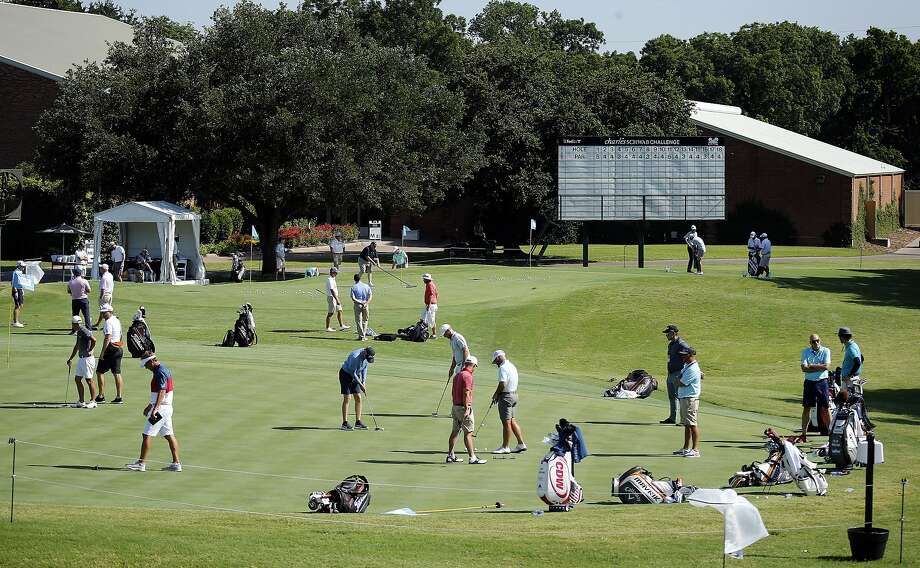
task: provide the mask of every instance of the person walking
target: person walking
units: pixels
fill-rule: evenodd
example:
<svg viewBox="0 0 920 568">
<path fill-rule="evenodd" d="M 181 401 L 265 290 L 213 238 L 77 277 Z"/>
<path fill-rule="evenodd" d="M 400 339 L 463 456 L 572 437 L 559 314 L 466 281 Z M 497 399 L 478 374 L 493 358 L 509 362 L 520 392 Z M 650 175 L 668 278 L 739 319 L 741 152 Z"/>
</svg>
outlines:
<svg viewBox="0 0 920 568">
<path fill-rule="evenodd" d="M 507 357 L 503 350 L 496 350 L 492 356 L 492 361 L 498 368 L 498 383 L 492 398 L 492 404 L 497 403 L 500 420 L 502 424 L 502 445 L 491 453 L 495 454 L 521 453 L 527 450 L 521 429 L 516 419 L 516 412 L 518 400 L 518 385 L 519 381 L 517 368 Z M 518 445 L 513 449 L 509 448 L 510 437 L 513 432 Z"/>
<path fill-rule="evenodd" d="M 112 271 L 115 278 L 120 282 L 122 282 L 122 274 L 124 270 L 125 250 L 122 246 L 115 242 L 111 242 L 111 249 Z"/>
<path fill-rule="evenodd" d="M 753 277 L 757 276 L 760 259 L 761 241 L 757 236 L 755 231 L 750 231 L 747 247 L 749 257 L 748 260 L 748 269 L 746 275 Z"/>
<path fill-rule="evenodd" d="M 369 317 L 369 306 L 373 297 L 373 293 L 370 287 L 361 281 L 361 274 L 354 274 L 354 280 L 355 284 L 352 286 L 350 296 L 353 303 L 354 314 L 358 339 L 363 341 L 367 339 L 367 333 Z"/>
<path fill-rule="evenodd" d="M 367 426 L 361 421 L 362 413 L 362 393 L 366 392 L 367 369 L 369 364 L 373 363 L 375 359 L 375 349 L 371 347 L 357 349 L 349 353 L 339 371 L 340 391 L 343 397 L 341 409 L 342 415 L 341 430 L 348 431 L 356 429 L 367 430 Z M 354 396 L 356 421 L 354 426 L 350 425 L 347 419 L 349 403 Z"/>
<path fill-rule="evenodd" d="M 282 281 L 286 279 L 286 253 L 290 250 L 286 248 L 284 239 L 279 239 L 276 245 L 275 251 L 276 257 L 276 268 L 275 279 L 278 280 L 278 274 L 280 273 Z"/>
<path fill-rule="evenodd" d="M 695 225 L 691 225 L 690 230 L 684 235 L 683 239 L 687 246 L 688 261 L 687 268 L 687 272 L 691 273 L 695 265 L 695 255 L 693 245 L 693 239 L 697 236 L 696 227 Z"/>
<path fill-rule="evenodd" d="M 702 372 L 696 359 L 696 352 L 692 347 L 686 346 L 681 349 L 679 353 L 683 361 L 683 365 L 678 378 L 678 395 L 680 410 L 680 422 L 684 427 L 684 447 L 672 453 L 689 458 L 700 458 L 700 433 L 698 425 L 698 414 L 701 389 Z"/>
<path fill-rule="evenodd" d="M 100 274 L 99 279 L 99 306 L 108 305 L 113 305 L 114 280 L 113 276 L 109 270 L 109 266 L 104 263 L 99 265 Z M 92 329 L 98 328 L 102 321 L 103 317 L 101 311 L 97 320 Z"/>
<path fill-rule="evenodd" d="M 123 382 L 121 371 L 121 365 L 123 356 L 122 327 L 120 321 L 114 314 L 113 306 L 106 304 L 100 307 L 100 312 L 105 322 L 103 326 L 103 344 L 96 373 L 98 393 L 94 400 L 98 403 L 105 403 L 105 374 L 111 372 L 115 378 L 116 388 L 116 397 L 110 403 L 115 404 L 122 404 Z"/>
<path fill-rule="evenodd" d="M 76 316 L 82 313 L 82 320 L 90 330 L 96 329 L 90 325 L 89 305 L 88 297 L 91 292 L 91 288 L 89 283 L 83 276 L 83 268 L 76 267 L 71 270 L 72 276 L 67 286 L 71 297 L 71 302 L 72 316 Z M 71 335 L 77 332 L 71 331 Z"/>
<path fill-rule="evenodd" d="M 17 328 L 21 328 L 25 327 L 21 320 L 21 313 L 24 306 L 24 289 L 28 287 L 26 281 L 29 277 L 26 273 L 26 265 L 23 260 L 18 261 L 15 269 L 12 274 L 11 291 L 13 307 L 13 320 L 10 325 Z"/>
<path fill-rule="evenodd" d="M 695 235 L 691 241 L 694 255 L 694 265 L 698 275 L 703 274 L 702 263 L 703 256 L 705 255 L 706 249 L 704 241 L 699 235 Z"/>
<path fill-rule="evenodd" d="M 72 408 L 96 408 L 97 404 L 94 399 L 96 395 L 93 379 L 96 367 L 96 362 L 93 352 L 96 344 L 96 340 L 90 329 L 83 325 L 83 321 L 79 315 L 73 315 L 71 320 L 72 334 L 76 334 L 76 340 L 69 358 L 66 363 L 69 369 L 72 365 L 72 361 L 75 356 L 79 356 L 74 377 L 78 394 L 78 401 L 73 404 Z M 83 383 L 85 380 L 89 396 L 85 397 L 86 393 Z"/>
<path fill-rule="evenodd" d="M 341 265 L 345 249 L 345 244 L 342 238 L 342 234 L 336 231 L 329 243 L 331 258 L 333 266 L 338 269 Z"/>
<path fill-rule="evenodd" d="M 473 375 L 478 367 L 478 359 L 474 356 L 468 356 L 463 362 L 461 370 L 454 376 L 452 388 L 452 400 L 453 404 L 451 413 L 453 420 L 452 430 L 448 442 L 448 454 L 446 458 L 446 463 L 459 463 L 463 461 L 454 454 L 455 443 L 458 433 L 463 429 L 464 435 L 464 443 L 469 457 L 468 464 L 485 464 L 487 460 L 480 459 L 476 456 L 472 437 L 475 422 L 473 410 L 473 396 L 474 382 Z"/>
<path fill-rule="evenodd" d="M 360 253 L 359 258 L 359 274 L 367 273 L 367 282 L 369 286 L 373 287 L 372 276 L 374 266 L 380 267 L 378 255 L 376 241 L 371 241 L 368 246 L 364 247 Z"/>
<path fill-rule="evenodd" d="M 770 270 L 769 266 L 772 253 L 772 244 L 768 237 L 767 233 L 763 232 L 760 236 L 761 244 L 761 254 L 758 275 L 762 273 L 765 275 L 765 278 L 770 278 Z"/>
<path fill-rule="evenodd" d="M 150 403 L 145 407 L 143 413 L 146 418 L 142 435 L 142 440 L 139 459 L 135 462 L 124 466 L 130 470 L 142 472 L 146 470 L 146 462 L 153 437 L 160 436 L 166 438 L 171 454 L 172 462 L 161 469 L 165 471 L 181 472 L 182 468 L 179 456 L 179 445 L 174 433 L 172 420 L 173 414 L 174 381 L 170 370 L 158 360 L 157 355 L 146 351 L 142 356 L 141 367 L 150 370 L 152 374 Z"/>
<path fill-rule="evenodd" d="M 678 384 L 679 376 L 684 364 L 683 359 L 680 354 L 681 350 L 686 350 L 689 346 L 683 338 L 679 336 L 679 330 L 677 326 L 669 323 L 663 331 L 668 340 L 667 355 L 668 355 L 667 368 L 667 381 L 666 381 L 669 404 L 669 416 L 665 419 L 660 421 L 661 424 L 675 424 L 679 405 L 678 400 Z"/>
<path fill-rule="evenodd" d="M 463 335 L 456 332 L 449 324 L 446 323 L 439 327 L 440 335 L 450 340 L 450 344 L 452 355 L 451 362 L 448 373 L 449 378 L 454 376 L 454 370 L 462 368 L 463 364 L 471 355 L 468 344 Z"/>
<path fill-rule="evenodd" d="M 829 406 L 828 371 L 831 364 L 831 353 L 829 348 L 822 346 L 820 337 L 816 334 L 812 334 L 809 339 L 809 346 L 804 349 L 801 355 L 800 369 L 804 374 L 803 394 L 802 403 L 803 408 L 801 421 L 802 433 L 797 441 L 806 442 L 811 409 L 817 407 L 818 426 L 822 435 L 827 435 L 828 428 L 830 423 Z"/>
<path fill-rule="evenodd" d="M 392 256 L 392 269 L 408 268 L 409 265 L 409 261 L 407 253 L 399 247 L 395 247 Z"/>
<path fill-rule="evenodd" d="M 424 284 L 425 282 L 424 299 L 425 307 L 422 312 L 420 318 L 428 327 L 431 339 L 437 339 L 436 328 L 436 318 L 438 307 L 438 289 L 432 278 L 431 274 L 425 273 L 422 277 Z"/>
<path fill-rule="evenodd" d="M 843 355 L 840 374 L 841 381 L 847 390 L 852 390 L 854 385 L 859 382 L 863 359 L 860 347 L 853 338 L 853 334 L 849 327 L 842 327 L 838 329 L 838 338 L 843 347 Z"/>
<path fill-rule="evenodd" d="M 350 329 L 350 326 L 344 324 L 342 315 L 343 309 L 339 296 L 336 278 L 339 270 L 335 267 L 331 267 L 326 284 L 326 289 L 328 310 L 325 323 L 327 332 L 332 332 L 336 331 L 331 327 L 332 316 L 336 314 L 339 324 L 339 331 Z"/>
</svg>

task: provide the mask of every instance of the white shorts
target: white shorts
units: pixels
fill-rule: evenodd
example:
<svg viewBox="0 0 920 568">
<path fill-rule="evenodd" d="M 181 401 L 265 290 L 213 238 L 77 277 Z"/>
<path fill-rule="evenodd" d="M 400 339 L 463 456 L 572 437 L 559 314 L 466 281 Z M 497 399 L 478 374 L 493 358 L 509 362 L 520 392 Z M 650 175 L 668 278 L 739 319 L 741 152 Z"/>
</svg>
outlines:
<svg viewBox="0 0 920 568">
<path fill-rule="evenodd" d="M 359 259 L 359 273 L 371 273 L 374 268 L 374 262 L 372 261 L 364 262 Z"/>
<path fill-rule="evenodd" d="M 96 361 L 95 357 L 91 355 L 91 356 L 83 358 L 78 358 L 75 373 L 75 377 L 91 378 L 95 374 L 96 366 Z"/>
<path fill-rule="evenodd" d="M 162 417 L 157 423 L 151 424 L 145 416 L 144 422 L 145 426 L 143 432 L 144 435 L 151 436 L 169 436 L 173 434 L 172 419 L 173 409 L 171 405 L 162 405 L 159 411 Z"/>
<path fill-rule="evenodd" d="M 112 294 L 107 292 L 100 295 L 100 305 L 105 304 L 112 304 L 113 298 Z"/>
<path fill-rule="evenodd" d="M 332 296 L 327 296 L 328 314 L 332 314 L 338 311 L 342 311 L 342 307 L 341 304 L 337 304 L 335 300 Z"/>
<path fill-rule="evenodd" d="M 431 304 L 422 310 L 420 317 L 420 319 L 424 321 L 425 324 L 429 326 L 433 326 L 436 320 L 436 315 L 438 307 L 437 304 Z"/>
</svg>

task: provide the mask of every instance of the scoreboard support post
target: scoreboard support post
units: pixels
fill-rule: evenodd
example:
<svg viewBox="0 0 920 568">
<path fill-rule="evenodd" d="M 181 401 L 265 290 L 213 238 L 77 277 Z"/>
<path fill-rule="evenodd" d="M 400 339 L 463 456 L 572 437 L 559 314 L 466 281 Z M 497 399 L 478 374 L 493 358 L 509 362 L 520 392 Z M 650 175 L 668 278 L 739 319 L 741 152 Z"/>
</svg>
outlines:
<svg viewBox="0 0 920 568">
<path fill-rule="evenodd" d="M 646 196 L 642 196 L 642 219 L 639 223 L 638 248 L 638 268 L 644 268 L 644 250 L 646 226 Z"/>
<path fill-rule="evenodd" d="M 588 222 L 582 222 L 582 263 L 583 267 L 588 267 L 589 263 L 589 241 Z"/>
</svg>

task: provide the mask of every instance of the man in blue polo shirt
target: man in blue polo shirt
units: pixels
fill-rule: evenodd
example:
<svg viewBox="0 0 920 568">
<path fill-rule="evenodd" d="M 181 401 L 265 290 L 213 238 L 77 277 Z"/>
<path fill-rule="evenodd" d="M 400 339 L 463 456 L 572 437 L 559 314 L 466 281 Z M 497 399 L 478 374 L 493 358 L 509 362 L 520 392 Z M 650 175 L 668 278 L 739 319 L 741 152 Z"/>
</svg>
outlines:
<svg viewBox="0 0 920 568">
<path fill-rule="evenodd" d="M 800 367 L 804 375 L 803 397 L 802 402 L 803 409 L 802 416 L 802 434 L 798 440 L 802 442 L 806 441 L 807 428 L 810 421 L 810 408 L 817 406 L 817 413 L 819 425 L 822 435 L 826 435 L 830 421 L 829 410 L 828 370 L 831 364 L 831 356 L 830 349 L 821 345 L 821 338 L 816 334 L 811 334 L 809 341 L 810 346 L 804 349 L 801 355 L 801 362 Z"/>
<path fill-rule="evenodd" d="M 362 408 L 361 392 L 366 392 L 367 364 L 374 363 L 375 351 L 372 346 L 355 350 L 349 353 L 339 372 L 340 391 L 343 396 L 342 409 L 342 422 L 341 429 L 348 431 L 355 429 L 368 430 L 361 420 Z M 355 402 L 356 421 L 353 428 L 347 420 L 349 401 L 353 395 Z"/>
<path fill-rule="evenodd" d="M 369 316 L 369 304 L 371 303 L 373 294 L 369 286 L 361 281 L 361 274 L 354 274 L 354 281 L 355 283 L 351 289 L 350 296 L 353 302 L 354 314 L 358 339 L 362 341 L 366 339 Z"/>
<path fill-rule="evenodd" d="M 847 327 L 841 327 L 838 331 L 838 338 L 844 347 L 843 359 L 841 369 L 841 380 L 843 384 L 847 389 L 851 389 L 855 381 L 858 381 L 862 368 L 862 360 L 861 349 L 854 339 L 851 330 Z"/>
</svg>

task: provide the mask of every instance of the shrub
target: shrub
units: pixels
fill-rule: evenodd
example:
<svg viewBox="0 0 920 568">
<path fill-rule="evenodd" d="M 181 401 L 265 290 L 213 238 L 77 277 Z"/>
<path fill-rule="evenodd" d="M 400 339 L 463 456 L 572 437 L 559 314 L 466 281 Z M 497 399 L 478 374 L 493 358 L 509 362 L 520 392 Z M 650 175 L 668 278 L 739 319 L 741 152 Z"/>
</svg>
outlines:
<svg viewBox="0 0 920 568">
<path fill-rule="evenodd" d="M 877 213 L 877 233 L 879 237 L 886 237 L 896 231 L 900 228 L 900 216 L 899 207 L 897 201 L 893 201 L 888 204 L 881 206 Z"/>
<path fill-rule="evenodd" d="M 315 221 L 307 219 L 296 219 L 286 223 L 279 229 L 278 237 L 286 240 L 289 247 L 316 246 L 328 243 L 336 232 L 340 232 L 343 236 L 343 240 L 348 241 L 358 239 L 358 229 L 356 225 L 336 225 L 328 224 L 314 225 Z M 306 223 L 298 226 L 299 221 Z"/>
<path fill-rule="evenodd" d="M 864 248 L 866 244 L 866 219 L 865 206 L 867 199 L 867 195 L 863 185 L 860 183 L 859 192 L 859 196 L 857 206 L 857 218 L 851 226 L 850 240 L 851 240 L 850 246 L 854 248 Z"/>
</svg>

